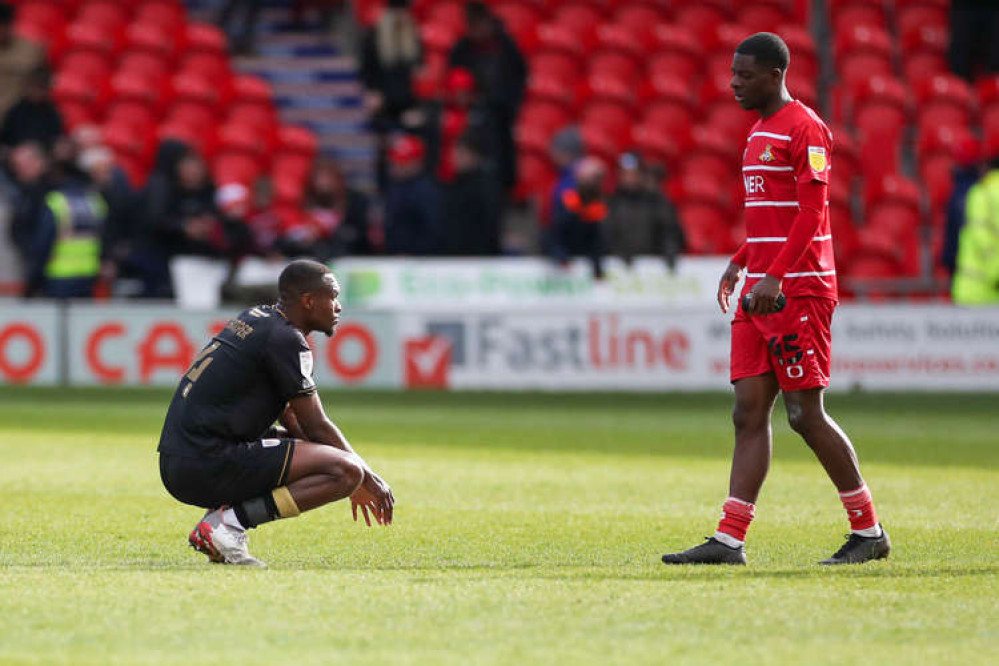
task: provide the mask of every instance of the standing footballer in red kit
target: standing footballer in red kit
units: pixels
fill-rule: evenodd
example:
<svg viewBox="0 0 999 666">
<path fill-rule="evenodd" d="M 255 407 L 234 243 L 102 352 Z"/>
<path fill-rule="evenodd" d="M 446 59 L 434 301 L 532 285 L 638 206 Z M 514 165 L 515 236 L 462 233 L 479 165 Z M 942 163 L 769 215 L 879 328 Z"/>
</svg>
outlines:
<svg viewBox="0 0 999 666">
<path fill-rule="evenodd" d="M 746 239 L 720 280 L 717 298 L 722 311 L 728 313 L 730 298 L 745 268 L 746 282 L 732 326 L 731 376 L 736 398 L 733 413 L 735 440 L 729 492 L 716 533 L 699 546 L 661 557 L 665 564 L 746 564 L 744 544 L 759 492 L 768 471 L 772 452 L 771 415 L 778 392 L 783 394 L 790 425 L 812 449 L 840 494 L 852 530 L 844 546 L 820 564 L 845 564 L 887 558 L 891 542 L 878 520 L 851 441 L 823 409 L 823 390 L 829 384 L 831 341 L 830 325 L 838 294 L 827 200 L 832 134 L 814 111 L 790 97 L 784 82 L 790 58 L 786 44 L 774 33 L 756 33 L 739 44 L 733 57 L 731 86 L 740 105 L 762 116 L 750 131 L 743 158 Z"/>
</svg>

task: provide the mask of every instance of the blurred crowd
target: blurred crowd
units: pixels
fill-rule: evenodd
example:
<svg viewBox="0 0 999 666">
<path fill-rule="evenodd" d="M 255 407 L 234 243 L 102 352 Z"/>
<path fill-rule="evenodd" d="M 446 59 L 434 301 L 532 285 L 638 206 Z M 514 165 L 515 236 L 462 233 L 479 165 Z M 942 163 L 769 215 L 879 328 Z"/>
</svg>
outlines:
<svg viewBox="0 0 999 666">
<path fill-rule="evenodd" d="M 375 190 L 365 193 L 351 186 L 335 159 L 319 158 L 313 166 L 302 206 L 293 211 L 273 205 L 272 183 L 264 179 L 254 189 L 238 183 L 215 183 L 203 157 L 192 147 L 171 139 L 160 144 L 153 172 L 144 183 L 134 183 L 118 165 L 96 126 L 80 125 L 68 134 L 50 94 L 51 77 L 42 49 L 13 33 L 13 8 L 0 2 L 0 207 L 9 211 L 9 240 L 19 257 L 24 295 L 53 297 L 126 296 L 161 298 L 172 296 L 171 260 L 179 255 L 222 259 L 234 266 L 247 255 L 279 259 L 306 255 L 327 261 L 346 256 L 492 256 L 537 253 L 562 266 L 575 256 L 587 258 L 597 279 L 604 277 L 604 257 L 660 256 L 671 270 L 685 247 L 684 231 L 675 207 L 666 194 L 666 168 L 631 150 L 610 163 L 588 153 L 579 128 L 570 124 L 553 134 L 548 151 L 559 174 L 549 193 L 527 204 L 516 196 L 518 169 L 514 130 L 529 75 L 523 55 L 501 21 L 483 1 L 465 3 L 465 31 L 453 46 L 433 92 L 422 90 L 426 69 L 420 29 L 406 0 L 389 0 L 385 9 L 360 39 L 358 58 L 366 111 L 378 145 Z M 999 302 L 999 161 L 988 162 L 980 145 L 972 141 L 956 169 L 941 264 L 954 275 L 954 298 L 961 302 Z M 232 23 L 242 12 L 244 29 L 232 28 L 234 49 L 245 53 L 253 49 L 253 27 L 259 2 L 226 2 L 220 20 Z M 528 218 L 528 234 L 511 234 L 511 222 L 520 216 Z M 955 69 L 966 59 L 982 62 L 981 52 L 953 53 Z M 295 9 L 328 11 L 333 2 L 301 3 Z M 978 51 L 991 49 L 992 42 L 978 43 Z"/>
</svg>

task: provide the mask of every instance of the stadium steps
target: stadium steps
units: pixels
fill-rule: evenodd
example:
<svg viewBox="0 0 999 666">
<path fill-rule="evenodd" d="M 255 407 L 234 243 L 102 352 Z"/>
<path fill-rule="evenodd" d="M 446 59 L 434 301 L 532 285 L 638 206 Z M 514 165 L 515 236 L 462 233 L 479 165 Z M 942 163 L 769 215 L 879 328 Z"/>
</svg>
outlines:
<svg viewBox="0 0 999 666">
<path fill-rule="evenodd" d="M 374 164 L 375 160 L 374 136 L 369 132 L 362 104 L 363 89 L 358 78 L 356 58 L 342 53 L 335 45 L 331 34 L 318 23 L 296 24 L 292 19 L 287 3 L 268 0 L 261 9 L 254 55 L 233 58 L 235 70 L 263 77 L 271 84 L 281 122 L 307 127 L 315 133 L 322 153 L 337 160 L 351 184 L 367 191 L 373 191 L 375 184 Z M 190 2 L 191 15 L 201 20 L 214 21 L 216 12 L 202 2 Z"/>
</svg>

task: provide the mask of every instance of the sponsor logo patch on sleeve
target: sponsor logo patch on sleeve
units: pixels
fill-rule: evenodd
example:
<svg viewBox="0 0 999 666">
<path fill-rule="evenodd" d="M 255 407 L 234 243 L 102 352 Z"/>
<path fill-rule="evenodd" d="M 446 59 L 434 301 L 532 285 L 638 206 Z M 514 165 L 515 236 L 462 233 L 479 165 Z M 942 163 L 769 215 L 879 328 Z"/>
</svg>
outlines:
<svg viewBox="0 0 999 666">
<path fill-rule="evenodd" d="M 300 368 L 303 376 L 302 387 L 304 389 L 312 388 L 314 386 L 314 382 L 312 378 L 313 364 L 313 357 L 311 351 L 303 351 L 299 353 L 300 361 Z"/>
<path fill-rule="evenodd" d="M 814 172 L 819 173 L 824 172 L 828 165 L 827 157 L 825 148 L 821 146 L 807 146 L 809 162 L 810 166 Z"/>
</svg>

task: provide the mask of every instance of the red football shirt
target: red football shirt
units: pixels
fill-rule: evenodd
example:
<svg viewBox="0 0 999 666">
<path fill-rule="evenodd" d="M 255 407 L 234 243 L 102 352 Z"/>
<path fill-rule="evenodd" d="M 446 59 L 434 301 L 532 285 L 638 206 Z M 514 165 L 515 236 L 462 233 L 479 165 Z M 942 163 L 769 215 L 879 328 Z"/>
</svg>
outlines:
<svg viewBox="0 0 999 666">
<path fill-rule="evenodd" d="M 745 219 L 747 239 L 737 256 L 746 267 L 745 294 L 764 276 L 785 243 L 798 212 L 798 185 L 816 181 L 828 185 L 833 134 L 814 111 L 798 101 L 792 101 L 768 118 L 761 118 L 750 130 L 742 163 L 742 173 L 745 189 Z M 828 203 L 822 209 L 819 227 L 799 259 L 791 264 L 782 279 L 782 290 L 786 296 L 812 296 L 837 299 L 838 295 Z"/>
</svg>

